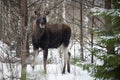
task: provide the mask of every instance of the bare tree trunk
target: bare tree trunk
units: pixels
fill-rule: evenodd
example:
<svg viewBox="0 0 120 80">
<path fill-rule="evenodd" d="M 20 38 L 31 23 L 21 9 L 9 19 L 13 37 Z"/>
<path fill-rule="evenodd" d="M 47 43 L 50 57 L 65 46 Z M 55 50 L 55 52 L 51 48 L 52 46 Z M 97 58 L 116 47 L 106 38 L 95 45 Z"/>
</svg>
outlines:
<svg viewBox="0 0 120 80">
<path fill-rule="evenodd" d="M 91 37 L 91 48 L 93 48 L 93 37 L 94 35 L 92 29 L 93 31 L 94 25 L 94 16 L 92 16 L 92 20 L 91 25 L 92 23 L 91 28 L 91 33 L 90 31 L 91 35 L 90 33 Z M 93 52 L 91 55 L 91 63 L 95 62 L 94 61 Z M 94 4 L 95 0 L 93 0 L 92 3 L 92 7 L 94 7 Z"/>
<path fill-rule="evenodd" d="M 0 41 L 2 38 L 2 1 L 0 1 Z"/>
<path fill-rule="evenodd" d="M 22 39 L 21 44 L 21 61 L 22 59 L 21 63 L 22 67 L 21 76 L 21 80 L 26 80 L 26 66 L 27 66 L 26 62 L 25 62 L 28 54 L 27 45 L 28 47 L 28 43 L 27 39 L 28 41 L 27 36 L 27 30 L 26 32 L 27 24 L 27 0 L 21 0 L 20 10 L 21 12 L 21 41 Z"/>
<path fill-rule="evenodd" d="M 82 62 L 84 59 L 83 46 L 83 17 L 82 13 L 83 15 L 82 8 L 82 0 L 79 5 L 80 5 L 80 40 L 81 52 L 81 57 L 80 55 Z"/>
<path fill-rule="evenodd" d="M 63 12 L 63 14 L 62 15 L 64 23 L 66 23 L 66 19 L 65 21 L 66 17 L 66 0 L 64 0 L 63 3 L 63 8 L 62 6 Z"/>
</svg>

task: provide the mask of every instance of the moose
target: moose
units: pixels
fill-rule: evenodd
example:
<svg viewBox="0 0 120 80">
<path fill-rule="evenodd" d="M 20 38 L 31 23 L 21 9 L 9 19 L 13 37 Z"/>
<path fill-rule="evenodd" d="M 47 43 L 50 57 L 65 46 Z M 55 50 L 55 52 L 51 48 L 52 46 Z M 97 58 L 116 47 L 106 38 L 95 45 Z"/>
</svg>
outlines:
<svg viewBox="0 0 120 80">
<path fill-rule="evenodd" d="M 65 70 L 67 65 L 67 70 L 70 74 L 70 52 L 68 50 L 68 46 L 70 41 L 71 33 L 71 29 L 68 25 L 63 23 L 55 24 L 51 24 L 47 22 L 46 17 L 49 13 L 50 12 L 44 13 L 44 15 L 39 14 L 36 10 L 35 12 L 34 12 L 37 17 L 36 18 L 33 22 L 33 27 L 32 42 L 33 47 L 34 51 L 34 60 L 36 55 L 37 55 L 39 51 L 38 51 L 40 47 L 43 51 L 43 64 L 45 74 L 46 72 L 46 66 L 48 53 L 48 49 L 53 48 L 57 48 L 61 46 L 63 47 L 62 50 L 64 54 L 64 60 L 62 74 L 65 74 Z"/>
</svg>

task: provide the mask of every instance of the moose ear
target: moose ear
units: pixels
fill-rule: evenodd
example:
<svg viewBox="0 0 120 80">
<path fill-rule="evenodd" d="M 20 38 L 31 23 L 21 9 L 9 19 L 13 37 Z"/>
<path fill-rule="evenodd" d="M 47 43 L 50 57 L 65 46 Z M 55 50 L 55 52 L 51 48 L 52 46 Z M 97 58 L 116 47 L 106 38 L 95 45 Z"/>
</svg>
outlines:
<svg viewBox="0 0 120 80">
<path fill-rule="evenodd" d="M 34 12 L 36 16 L 40 16 L 40 13 L 36 11 L 34 11 Z"/>
<path fill-rule="evenodd" d="M 34 11 L 35 15 L 37 15 L 37 11 Z"/>
</svg>

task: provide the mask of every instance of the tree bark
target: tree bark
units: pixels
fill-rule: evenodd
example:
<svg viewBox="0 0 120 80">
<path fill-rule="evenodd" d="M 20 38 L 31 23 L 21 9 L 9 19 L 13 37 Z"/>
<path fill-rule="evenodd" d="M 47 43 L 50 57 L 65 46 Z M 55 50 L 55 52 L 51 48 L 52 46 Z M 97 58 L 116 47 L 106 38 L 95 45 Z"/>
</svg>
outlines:
<svg viewBox="0 0 120 80">
<path fill-rule="evenodd" d="M 27 0 L 21 0 L 20 10 L 21 12 L 20 11 L 21 15 L 20 13 L 21 19 L 21 63 L 22 67 L 21 74 L 21 80 L 26 80 L 26 68 L 27 64 L 25 62 L 27 58 L 28 52 L 28 47 L 27 49 L 28 45 L 28 42 L 27 39 L 28 41 L 27 36 L 27 29 L 26 31 L 27 25 L 27 21 L 28 23 L 27 18 Z"/>
<path fill-rule="evenodd" d="M 94 16 L 92 16 L 92 17 L 91 21 L 92 19 L 91 25 L 92 23 L 91 28 L 91 33 L 90 31 L 91 39 L 91 48 L 93 48 L 93 37 L 94 35 L 92 29 L 93 31 L 94 25 Z M 91 57 L 91 63 L 95 62 L 94 61 L 94 57 L 92 52 Z M 95 0 L 93 0 L 92 3 L 92 7 L 94 7 L 94 4 Z"/>
<path fill-rule="evenodd" d="M 78 5 L 80 5 L 80 40 L 81 52 L 80 56 L 81 55 L 80 57 L 83 62 L 84 58 L 83 47 L 83 14 L 82 16 L 83 12 L 82 7 L 82 2 Z"/>
<path fill-rule="evenodd" d="M 0 1 L 0 41 L 2 38 L 2 1 Z"/>
</svg>

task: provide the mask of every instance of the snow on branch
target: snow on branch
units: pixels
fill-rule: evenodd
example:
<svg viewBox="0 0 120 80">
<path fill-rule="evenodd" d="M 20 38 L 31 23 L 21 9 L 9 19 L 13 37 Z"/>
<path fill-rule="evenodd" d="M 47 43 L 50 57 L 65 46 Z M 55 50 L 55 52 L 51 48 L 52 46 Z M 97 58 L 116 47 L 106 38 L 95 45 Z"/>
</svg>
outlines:
<svg viewBox="0 0 120 80">
<path fill-rule="evenodd" d="M 120 41 L 120 34 L 117 34 L 113 36 L 101 36 L 100 38 L 106 41 L 110 40 L 119 41 Z"/>
<path fill-rule="evenodd" d="M 0 42 L 0 62 L 5 63 L 14 63 L 22 61 L 21 60 L 16 58 L 15 53 L 15 51 L 10 51 L 9 46 L 1 41 Z"/>
<path fill-rule="evenodd" d="M 108 9 L 96 7 L 93 8 L 92 9 L 91 7 L 90 12 L 92 12 L 94 16 L 103 15 L 104 14 L 112 16 L 116 16 L 120 17 L 120 9 Z"/>
</svg>

